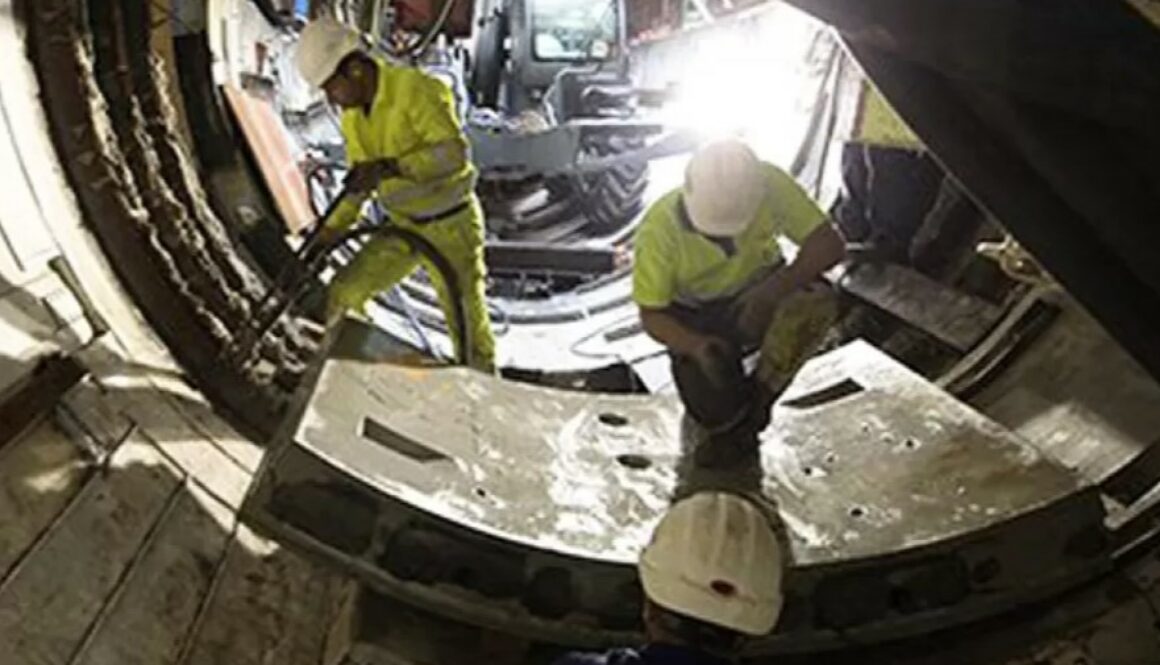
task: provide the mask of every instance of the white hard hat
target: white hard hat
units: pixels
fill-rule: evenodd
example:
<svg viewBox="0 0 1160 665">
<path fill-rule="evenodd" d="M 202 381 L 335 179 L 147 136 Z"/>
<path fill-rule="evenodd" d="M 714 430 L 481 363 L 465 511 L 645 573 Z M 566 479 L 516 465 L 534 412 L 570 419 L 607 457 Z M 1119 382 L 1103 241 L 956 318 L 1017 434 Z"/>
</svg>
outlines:
<svg viewBox="0 0 1160 665">
<path fill-rule="evenodd" d="M 311 86 L 319 88 L 335 73 L 343 59 L 362 48 L 358 32 L 331 17 L 321 17 L 306 25 L 299 38 L 295 55 L 295 63 L 303 79 Z"/>
<path fill-rule="evenodd" d="M 688 164 L 683 194 L 685 205 L 694 228 L 706 235 L 722 237 L 733 237 L 742 233 L 754 218 L 768 190 L 762 172 L 761 164 L 752 150 L 741 141 L 732 139 L 712 143 L 698 150 Z"/>
<path fill-rule="evenodd" d="M 782 606 L 783 553 L 770 521 L 754 503 L 737 495 L 719 492 L 697 493 L 675 504 L 660 521 L 638 564 L 641 582 L 648 598 L 661 607 L 681 615 L 749 635 L 765 635 L 774 627 Z"/>
</svg>

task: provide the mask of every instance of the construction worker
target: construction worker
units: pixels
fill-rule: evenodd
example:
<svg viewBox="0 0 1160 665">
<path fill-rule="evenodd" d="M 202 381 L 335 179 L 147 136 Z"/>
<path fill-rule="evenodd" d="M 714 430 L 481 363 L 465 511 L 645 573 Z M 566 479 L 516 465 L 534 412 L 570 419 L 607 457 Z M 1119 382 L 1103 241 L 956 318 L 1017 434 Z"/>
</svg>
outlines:
<svg viewBox="0 0 1160 665">
<path fill-rule="evenodd" d="M 573 653 L 558 659 L 553 665 L 722 665 L 733 662 L 747 638 L 768 634 L 776 624 L 783 604 L 782 583 L 786 566 L 784 537 L 775 527 L 776 519 L 749 499 L 732 493 L 702 492 L 676 502 L 660 520 L 637 565 L 644 593 L 643 621 L 647 643 L 640 649 L 618 649 L 603 653 Z"/>
<path fill-rule="evenodd" d="M 743 142 L 728 139 L 702 147 L 689 161 L 683 186 L 660 198 L 648 211 L 636 235 L 633 293 L 645 332 L 669 349 L 674 379 L 688 415 L 717 441 L 722 438 L 755 446 L 757 432 L 768 424 L 771 404 L 817 347 L 836 317 L 836 295 L 818 278 L 845 256 L 844 241 L 820 208 L 787 173 L 772 164 L 761 162 Z M 762 350 L 755 374 L 747 376 L 743 368 L 744 353 L 755 348 Z M 784 261 L 777 241 L 785 235 L 799 247 L 793 261 Z M 739 431 L 754 436 L 734 437 Z"/>
<path fill-rule="evenodd" d="M 450 89 L 442 82 L 416 69 L 392 65 L 363 51 L 358 32 L 327 16 L 309 23 L 302 31 L 295 60 L 304 81 L 323 90 L 329 101 L 343 109 L 341 124 L 350 170 L 345 184 L 348 197 L 324 223 L 323 241 L 331 240 L 358 220 L 363 199 L 373 192 L 395 225 L 425 237 L 451 265 L 461 296 L 469 349 L 460 349 L 455 335 L 457 357 L 465 354 L 469 365 L 486 372 L 494 372 L 494 344 L 485 298 L 484 229 L 482 209 L 474 192 L 476 174 Z M 373 237 L 350 263 L 340 271 L 331 284 L 327 320 L 334 321 L 348 310 L 361 310 L 368 299 L 400 281 L 420 265 L 427 267 L 450 328 L 458 326 L 454 304 L 443 276 L 426 257 L 396 238 Z"/>
</svg>

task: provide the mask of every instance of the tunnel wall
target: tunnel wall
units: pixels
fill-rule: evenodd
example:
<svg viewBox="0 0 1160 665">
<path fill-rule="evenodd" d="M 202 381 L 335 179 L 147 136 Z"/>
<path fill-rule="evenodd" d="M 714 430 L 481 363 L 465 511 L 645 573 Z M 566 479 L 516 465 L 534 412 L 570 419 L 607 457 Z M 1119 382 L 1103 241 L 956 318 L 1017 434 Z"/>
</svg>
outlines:
<svg viewBox="0 0 1160 665">
<path fill-rule="evenodd" d="M 252 317 L 266 286 L 236 252 L 225 228 L 210 208 L 174 124 L 161 67 L 148 50 L 132 46 L 148 42 L 150 21 L 144 5 L 97 1 L 83 15 L 74 3 L 39 2 L 29 5 L 30 53 L 36 63 L 51 133 L 67 177 L 85 217 L 117 273 L 157 333 L 213 399 L 250 433 L 260 437 L 270 433 L 280 414 L 282 393 L 269 377 L 238 365 L 228 352 Z M 301 355 L 311 348 L 292 325 L 282 323 L 260 345 L 256 353 L 269 361 L 270 373 L 301 371 Z"/>
<path fill-rule="evenodd" d="M 331 624 L 349 590 L 342 578 L 250 533 L 234 516 L 264 451 L 217 417 L 203 395 L 191 387 L 122 284 L 84 217 L 49 134 L 33 64 L 27 57 L 25 16 L 7 0 L 0 0 L 0 173 L 6 186 L 0 200 L 0 643 L 4 665 L 263 665 L 320 665 Z M 94 154 L 79 153 L 82 161 L 98 159 Z"/>
</svg>

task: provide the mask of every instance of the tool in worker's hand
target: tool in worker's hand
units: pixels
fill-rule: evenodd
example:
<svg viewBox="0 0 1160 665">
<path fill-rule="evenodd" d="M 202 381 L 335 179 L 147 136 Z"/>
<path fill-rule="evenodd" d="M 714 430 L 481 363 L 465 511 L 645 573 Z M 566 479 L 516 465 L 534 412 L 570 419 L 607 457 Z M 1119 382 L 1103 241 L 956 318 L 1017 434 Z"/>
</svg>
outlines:
<svg viewBox="0 0 1160 665">
<path fill-rule="evenodd" d="M 269 288 L 254 308 L 251 321 L 257 325 L 249 325 L 226 350 L 226 355 L 232 359 L 242 361 L 243 367 L 249 365 L 254 359 L 255 352 L 264 337 L 301 293 L 308 283 L 309 276 L 314 274 L 314 265 L 328 255 L 330 247 L 324 242 L 326 223 L 348 194 L 345 188 L 330 203 L 295 253 L 294 258 L 284 265 Z M 270 311 L 271 305 L 277 301 L 280 294 L 284 295 L 281 302 Z"/>
<path fill-rule="evenodd" d="M 258 324 L 250 327 L 226 350 L 229 356 L 246 368 L 254 361 L 261 341 L 277 322 L 310 285 L 312 278 L 320 272 L 332 249 L 349 241 L 368 236 L 396 237 L 427 258 L 442 277 L 449 291 L 454 310 L 454 322 L 449 322 L 462 354 L 470 353 L 470 344 L 458 279 L 452 266 L 431 242 L 418 233 L 388 224 L 369 227 L 358 227 L 345 231 L 332 241 L 323 242 L 325 235 L 322 229 L 338 205 L 347 194 L 346 189 L 333 201 L 296 254 L 295 259 L 284 267 L 256 309 L 253 318 Z M 280 294 L 284 294 L 278 305 L 267 313 L 270 304 Z M 468 364 L 469 357 L 465 355 L 457 361 Z"/>
</svg>

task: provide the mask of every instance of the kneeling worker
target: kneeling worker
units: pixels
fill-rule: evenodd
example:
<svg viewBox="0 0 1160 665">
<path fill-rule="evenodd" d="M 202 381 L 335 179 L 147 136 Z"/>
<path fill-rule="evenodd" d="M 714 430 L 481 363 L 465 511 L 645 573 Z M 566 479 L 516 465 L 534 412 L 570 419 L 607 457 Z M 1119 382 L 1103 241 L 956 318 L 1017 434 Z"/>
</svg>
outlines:
<svg viewBox="0 0 1160 665">
<path fill-rule="evenodd" d="M 714 438 L 724 434 L 734 441 L 756 442 L 756 437 L 733 437 L 738 431 L 752 436 L 767 425 L 771 405 L 804 362 L 817 349 L 837 314 L 836 296 L 819 278 L 845 256 L 844 241 L 819 207 L 789 175 L 772 164 L 761 162 L 743 142 L 728 140 L 704 146 L 690 159 L 683 187 L 662 197 L 649 209 L 636 235 L 633 293 L 645 332 L 669 349 L 676 386 L 689 415 Z M 742 366 L 745 351 L 760 347 L 761 353 L 755 377 L 747 377 Z M 777 240 L 785 235 L 799 247 L 791 262 L 783 261 Z"/>
<path fill-rule="evenodd" d="M 674 504 L 660 521 L 637 566 L 645 597 L 643 618 L 647 644 L 641 649 L 618 649 L 601 654 L 569 653 L 553 665 L 724 665 L 733 662 L 747 638 L 769 634 L 777 622 L 783 603 L 782 583 L 786 566 L 784 542 L 773 525 L 773 518 L 754 503 L 738 495 L 718 492 L 697 493 Z"/>
<path fill-rule="evenodd" d="M 494 342 L 486 307 L 483 212 L 474 192 L 476 174 L 450 89 L 439 80 L 416 69 L 394 66 L 362 51 L 358 32 L 328 17 L 311 22 L 302 32 L 295 59 L 304 81 L 323 90 L 329 101 L 343 109 L 341 123 L 350 169 L 346 184 L 348 197 L 324 223 L 323 240 L 333 239 L 358 220 L 362 199 L 374 191 L 396 226 L 422 235 L 451 264 L 462 301 L 470 349 L 455 349 L 472 366 L 485 372 L 494 372 Z M 331 283 L 327 320 L 333 320 L 349 309 L 361 310 L 368 299 L 400 281 L 421 264 L 427 267 L 450 328 L 458 324 L 449 288 L 439 271 L 400 239 L 373 237 Z"/>
</svg>

